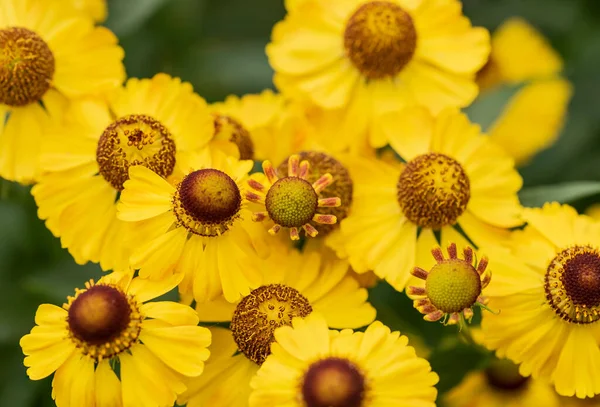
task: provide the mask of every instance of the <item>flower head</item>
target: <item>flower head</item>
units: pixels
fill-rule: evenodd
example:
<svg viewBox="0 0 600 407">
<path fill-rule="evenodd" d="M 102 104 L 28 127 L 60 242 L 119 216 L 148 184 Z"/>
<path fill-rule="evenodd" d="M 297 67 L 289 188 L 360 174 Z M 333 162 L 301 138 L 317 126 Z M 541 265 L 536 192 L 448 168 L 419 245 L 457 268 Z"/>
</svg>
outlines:
<svg viewBox="0 0 600 407">
<path fill-rule="evenodd" d="M 55 373 L 53 383 L 53 396 L 58 406 L 76 405 L 86 407 L 142 404 L 149 406 L 173 405 L 177 395 L 185 390 L 184 378 L 200 375 L 209 356 L 208 346 L 212 340 L 209 329 L 197 326 L 198 320 L 196 312 L 188 306 L 170 302 L 147 302 L 175 286 L 176 280 L 172 279 L 159 285 L 137 278 L 132 279 L 132 272 L 120 273 L 115 272 L 96 281 L 87 282 L 84 289 L 77 289 L 62 308 L 48 304 L 41 305 L 36 314 L 37 326 L 21 339 L 28 376 L 33 380 L 38 380 Z M 117 366 L 120 373 L 114 371 Z"/>
</svg>

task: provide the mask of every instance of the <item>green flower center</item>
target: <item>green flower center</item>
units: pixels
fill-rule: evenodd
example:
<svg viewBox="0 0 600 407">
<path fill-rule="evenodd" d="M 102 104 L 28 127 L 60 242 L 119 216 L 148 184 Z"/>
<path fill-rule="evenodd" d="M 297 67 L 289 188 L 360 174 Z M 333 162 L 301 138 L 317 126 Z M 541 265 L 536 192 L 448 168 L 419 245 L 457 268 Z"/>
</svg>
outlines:
<svg viewBox="0 0 600 407">
<path fill-rule="evenodd" d="M 433 266 L 426 279 L 426 290 L 428 298 L 435 307 L 445 313 L 450 313 L 459 312 L 465 309 L 470 308 L 474 305 L 482 290 L 480 277 L 477 271 L 469 264 L 465 261 L 460 259 L 447 259 Z"/>
<path fill-rule="evenodd" d="M 298 177 L 286 177 L 278 180 L 272 185 L 267 194 L 265 200 L 265 206 L 270 217 L 275 223 L 285 227 L 301 227 L 311 221 L 317 210 L 318 206 L 318 196 L 313 187 L 308 181 Z"/>
</svg>

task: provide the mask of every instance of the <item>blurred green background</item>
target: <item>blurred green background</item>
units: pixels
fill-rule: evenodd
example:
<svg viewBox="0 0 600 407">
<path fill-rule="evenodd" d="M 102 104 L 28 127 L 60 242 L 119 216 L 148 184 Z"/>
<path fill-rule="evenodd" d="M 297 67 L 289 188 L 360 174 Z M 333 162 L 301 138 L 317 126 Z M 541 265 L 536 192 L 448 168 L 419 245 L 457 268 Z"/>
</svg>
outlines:
<svg viewBox="0 0 600 407">
<path fill-rule="evenodd" d="M 109 18 L 105 24 L 116 32 L 126 52 L 125 62 L 129 76 L 149 77 L 158 72 L 166 72 L 192 82 L 197 92 L 210 101 L 222 100 L 226 95 L 258 92 L 271 86 L 271 70 L 263 53 L 273 24 L 284 16 L 282 0 L 109 0 Z M 555 146 L 541 153 L 521 171 L 525 181 L 522 197 L 526 205 L 538 205 L 547 200 L 558 200 L 571 203 L 581 210 L 600 199 L 600 74 L 600 0 L 463 0 L 464 10 L 474 23 L 494 30 L 505 18 L 521 15 L 545 34 L 565 60 L 565 73 L 575 86 L 566 127 Z M 33 327 L 35 310 L 40 303 L 47 302 L 61 305 L 75 287 L 81 287 L 87 279 L 101 275 L 96 265 L 77 266 L 37 218 L 35 206 L 28 189 L 1 180 L 0 189 L 0 351 L 0 407 L 54 406 L 50 394 L 50 379 L 32 383 L 26 376 L 18 340 Z M 388 285 L 381 285 L 372 292 L 371 299 L 379 311 L 379 318 L 393 328 L 421 336 L 425 344 L 433 350 L 430 359 L 441 380 L 438 387 L 442 393 L 458 382 L 466 371 L 484 364 L 487 356 L 458 342 L 455 329 L 424 322 L 403 294 L 396 293 Z M 485 126 L 499 111 L 514 89 L 505 89 L 470 110 L 472 118 Z"/>
</svg>

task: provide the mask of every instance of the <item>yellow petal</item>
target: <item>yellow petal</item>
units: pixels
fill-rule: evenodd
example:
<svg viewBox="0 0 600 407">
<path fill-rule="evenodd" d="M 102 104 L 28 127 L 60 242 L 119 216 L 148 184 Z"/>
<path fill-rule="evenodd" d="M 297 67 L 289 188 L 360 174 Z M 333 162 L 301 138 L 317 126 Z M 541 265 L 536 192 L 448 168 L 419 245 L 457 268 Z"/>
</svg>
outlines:
<svg viewBox="0 0 600 407">
<path fill-rule="evenodd" d="M 124 189 L 121 193 L 120 199 L 117 207 L 119 219 L 126 221 L 138 221 L 151 218 L 173 209 L 172 201 L 175 188 L 164 179 L 149 169 L 141 165 L 130 167 L 129 172 L 130 177 L 124 184 Z"/>
<path fill-rule="evenodd" d="M 104 359 L 97 367 L 95 373 L 96 401 L 96 407 L 122 407 L 122 401 L 121 384 L 113 370 L 112 370 L 108 361 Z"/>
<path fill-rule="evenodd" d="M 427 109 L 420 107 L 414 107 L 410 108 L 406 108 L 398 112 L 385 115 L 380 119 L 380 126 L 390 144 L 396 153 L 401 156 L 404 160 L 409 161 L 419 155 L 427 153 L 430 149 L 434 123 L 434 119 Z"/>
<path fill-rule="evenodd" d="M 182 227 L 176 227 L 144 245 L 134 252 L 131 258 L 132 265 L 140 269 L 138 274 L 143 278 L 150 278 L 155 280 L 166 277 L 173 273 L 183 250 L 187 237 L 187 230 Z"/>
<path fill-rule="evenodd" d="M 198 316 L 195 310 L 187 305 L 166 301 L 157 301 L 144 304 L 140 307 L 140 312 L 147 317 L 160 320 L 168 323 L 173 326 L 182 325 L 197 325 L 199 321 Z"/>
</svg>

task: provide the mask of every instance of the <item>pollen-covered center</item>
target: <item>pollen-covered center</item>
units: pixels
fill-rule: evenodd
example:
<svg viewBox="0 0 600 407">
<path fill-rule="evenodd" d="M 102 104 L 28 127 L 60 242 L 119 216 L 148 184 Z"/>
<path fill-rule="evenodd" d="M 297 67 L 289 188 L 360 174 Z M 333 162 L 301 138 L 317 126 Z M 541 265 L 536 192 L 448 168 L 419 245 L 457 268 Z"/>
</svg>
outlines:
<svg viewBox="0 0 600 407">
<path fill-rule="evenodd" d="M 556 313 L 566 321 L 576 323 L 591 323 L 600 320 L 600 251 L 596 248 L 589 246 L 574 246 L 563 250 L 550 262 L 545 277 L 545 288 L 547 300 Z"/>
<path fill-rule="evenodd" d="M 443 154 L 435 153 L 428 153 L 416 157 L 407 163 L 400 176 L 397 186 L 397 199 L 404 214 L 409 220 L 417 225 L 425 228 L 438 229 L 448 225 L 453 225 L 466 209 L 470 198 L 470 181 L 461 164 L 454 159 Z"/>
<path fill-rule="evenodd" d="M 40 100 L 50 87 L 55 71 L 55 61 L 53 53 L 46 42 L 36 33 L 28 29 L 20 27 L 9 27 L 0 30 L 0 103 L 17 107 L 26 105 Z"/>
<path fill-rule="evenodd" d="M 425 284 L 427 296 L 432 304 L 438 309 L 446 313 L 450 313 L 459 312 L 465 309 L 470 308 L 474 305 L 482 289 L 480 276 L 475 268 L 465 261 L 460 259 L 448 259 L 434 265 L 428 275 Z"/>
<path fill-rule="evenodd" d="M 501 391 L 515 391 L 519 390 L 525 386 L 529 379 L 520 375 L 518 366 L 509 360 L 505 359 L 493 359 L 485 371 L 485 375 L 488 383 L 491 387 Z"/>
<path fill-rule="evenodd" d="M 302 380 L 302 396 L 307 407 L 360 407 L 363 401 L 366 389 L 364 377 L 355 364 L 346 359 L 334 357 L 330 357 L 318 361 L 311 364 L 305 374 Z"/>
<path fill-rule="evenodd" d="M 270 347 L 274 339 L 273 333 L 277 327 L 291 324 L 293 317 L 305 317 L 312 312 L 312 308 L 308 300 L 297 290 L 291 287 L 279 284 L 273 284 L 259 287 L 243 298 L 236 308 L 230 326 L 233 337 L 240 351 L 251 360 L 260 365 L 270 353 Z"/>
<path fill-rule="evenodd" d="M 180 223 L 193 233 L 205 236 L 214 236 L 222 234 L 229 229 L 241 209 L 242 199 L 238 185 L 228 174 L 216 169 L 201 169 L 190 173 L 180 183 L 174 198 L 174 212 Z"/>
<path fill-rule="evenodd" d="M 318 196 L 313 187 L 309 182 L 299 177 L 286 177 L 278 180 L 272 185 L 267 194 L 265 200 L 265 206 L 270 218 L 276 223 L 284 227 L 301 227 L 305 224 L 311 221 L 317 210 L 318 206 Z"/>
<path fill-rule="evenodd" d="M 327 173 L 331 174 L 333 181 L 331 185 L 319 192 L 318 198 L 330 198 L 339 197 L 341 201 L 341 205 L 337 207 L 324 207 L 320 208 L 320 213 L 327 215 L 336 215 L 337 223 L 332 225 L 328 224 L 315 224 L 314 226 L 322 238 L 332 231 L 339 227 L 340 221 L 347 217 L 353 200 L 353 182 L 348 171 L 344 165 L 330 155 L 321 152 L 311 151 L 298 152 L 301 161 L 308 160 L 311 170 L 306 178 L 308 182 L 313 183 Z M 283 174 L 288 173 L 289 156 L 277 168 L 278 173 Z"/>
<path fill-rule="evenodd" d="M 129 167 L 137 165 L 143 165 L 159 175 L 165 178 L 172 174 L 175 166 L 176 156 L 176 147 L 173 137 L 166 127 L 154 118 L 144 115 L 133 114 L 120 118 L 108 126 L 104 131 L 99 140 L 96 155 L 100 173 L 116 190 L 122 190 L 124 182 L 129 178 Z"/>
<path fill-rule="evenodd" d="M 141 318 L 135 301 L 127 296 L 118 288 L 107 285 L 94 285 L 85 290 L 78 290 L 76 296 L 69 298 L 68 313 L 68 324 L 71 338 L 82 352 L 97 360 L 111 357 L 130 347 L 137 340 L 141 327 Z"/>
<path fill-rule="evenodd" d="M 407 65 L 414 55 L 417 43 L 417 34 L 411 16 L 398 5 L 388 1 L 370 1 L 359 6 L 346 23 L 344 35 L 344 44 L 347 56 L 357 69 L 366 77 L 370 79 L 377 79 L 395 76 Z"/>
<path fill-rule="evenodd" d="M 233 143 L 238 147 L 240 159 L 245 160 L 254 158 L 254 144 L 247 129 L 237 120 L 228 115 L 214 115 L 214 124 L 215 132 L 213 136 L 215 140 L 225 140 Z"/>
</svg>

